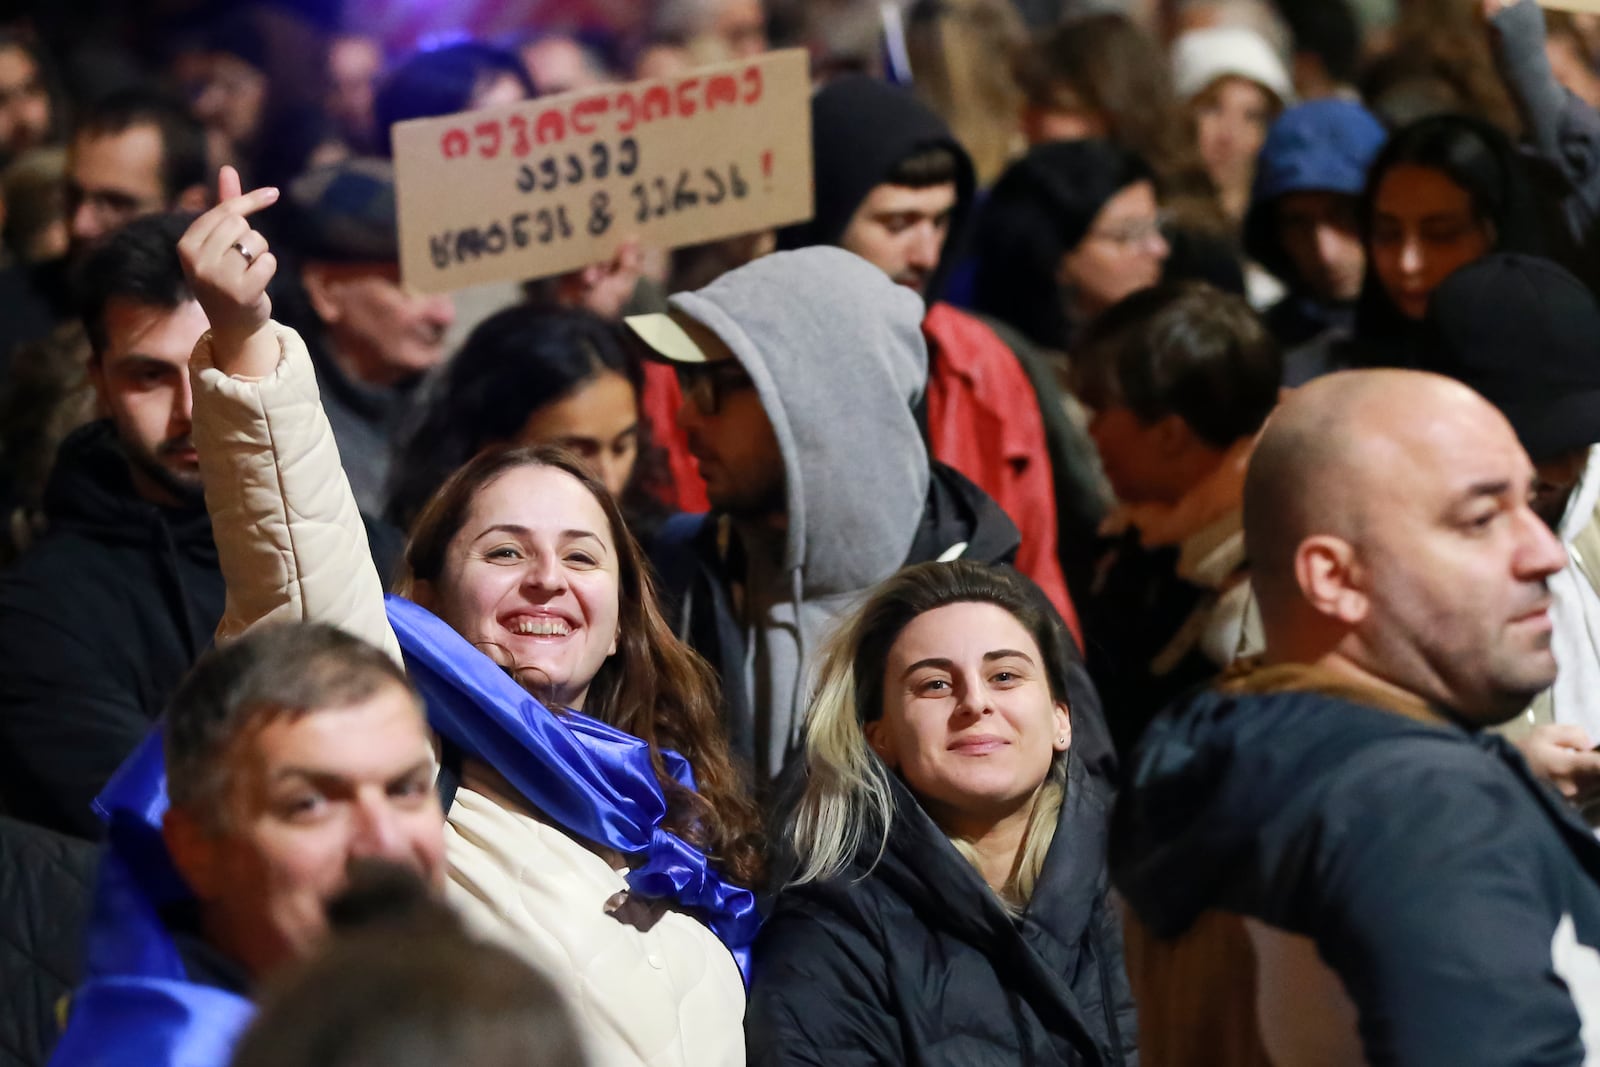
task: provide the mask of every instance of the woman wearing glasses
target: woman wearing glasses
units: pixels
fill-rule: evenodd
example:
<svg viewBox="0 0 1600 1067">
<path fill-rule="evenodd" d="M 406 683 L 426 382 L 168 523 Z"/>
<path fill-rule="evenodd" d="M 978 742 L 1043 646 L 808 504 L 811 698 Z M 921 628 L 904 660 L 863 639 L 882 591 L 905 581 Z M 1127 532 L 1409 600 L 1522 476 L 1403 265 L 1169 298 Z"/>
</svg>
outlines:
<svg viewBox="0 0 1600 1067">
<path fill-rule="evenodd" d="M 1069 352 L 1073 331 L 1125 296 L 1158 282 L 1171 250 L 1162 230 L 1154 175 L 1142 159 L 1108 142 L 1090 140 L 1039 144 L 1004 174 L 985 204 L 974 229 L 977 252 L 976 306 L 979 311 L 995 316 L 1022 331 L 1035 343 L 1057 352 Z"/>
</svg>

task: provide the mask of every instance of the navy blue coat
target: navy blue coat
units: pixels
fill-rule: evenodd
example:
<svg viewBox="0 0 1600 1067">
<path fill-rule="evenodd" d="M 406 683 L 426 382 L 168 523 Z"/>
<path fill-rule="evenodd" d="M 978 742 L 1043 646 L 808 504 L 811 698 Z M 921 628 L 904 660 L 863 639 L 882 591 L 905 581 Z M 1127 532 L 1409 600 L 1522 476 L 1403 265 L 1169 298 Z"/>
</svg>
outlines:
<svg viewBox="0 0 1600 1067">
<path fill-rule="evenodd" d="M 1132 761 L 1113 824 L 1112 875 L 1127 901 L 1158 936 L 1178 936 L 1207 909 L 1241 914 L 1313 940 L 1356 1006 L 1366 1059 L 1370 1065 L 1578 1065 L 1584 1060 L 1579 1014 L 1552 953 L 1552 940 L 1568 920 L 1580 946 L 1600 947 L 1600 843 L 1560 798 L 1535 777 L 1515 749 L 1499 737 L 1416 720 L 1314 691 L 1243 695 L 1209 691 L 1171 709 L 1152 722 Z"/>
</svg>

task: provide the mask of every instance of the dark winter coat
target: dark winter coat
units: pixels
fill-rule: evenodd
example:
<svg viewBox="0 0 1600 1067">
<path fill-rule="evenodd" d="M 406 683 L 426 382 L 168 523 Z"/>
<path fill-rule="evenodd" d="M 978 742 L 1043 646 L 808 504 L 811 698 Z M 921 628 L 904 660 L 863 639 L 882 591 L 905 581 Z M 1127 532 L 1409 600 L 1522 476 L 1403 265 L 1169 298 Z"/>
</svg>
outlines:
<svg viewBox="0 0 1600 1067">
<path fill-rule="evenodd" d="M 1212 690 L 1178 705 L 1152 722 L 1131 765 L 1114 820 L 1111 864 L 1117 888 L 1157 937 L 1177 937 L 1208 909 L 1240 914 L 1314 941 L 1321 959 L 1337 974 L 1357 1011 L 1366 1060 L 1370 1065 L 1436 1065 L 1579 1064 L 1585 1059 L 1573 989 L 1594 1005 L 1593 948 L 1600 945 L 1600 844 L 1563 801 L 1535 778 L 1517 751 L 1497 736 L 1432 724 L 1350 699 L 1309 690 L 1242 693 Z"/>
<path fill-rule="evenodd" d="M 0 816 L 0 988 L 5 1009 L 0 1010 L 0 1067 L 42 1067 L 60 1032 L 58 1008 L 61 999 L 71 993 L 81 976 L 85 926 L 89 915 L 92 883 L 99 849 L 89 843 Z"/>
<path fill-rule="evenodd" d="M 147 733 L 182 676 L 210 642 L 224 607 L 224 588 L 208 515 L 198 499 L 185 508 L 160 508 L 136 494 L 128 466 L 109 421 L 83 427 L 64 441 L 44 501 L 50 532 L 0 576 L 0 807 L 20 818 L 78 836 L 99 838 L 104 830 L 89 805 L 116 768 Z"/>
<path fill-rule="evenodd" d="M 1136 1023 L 1123 962 L 1120 918 L 1108 895 L 1104 859 L 1111 790 L 1073 757 L 1066 799 L 1040 880 L 1021 919 L 1014 919 L 903 786 L 895 781 L 895 814 L 881 859 L 873 839 L 839 877 L 785 889 L 754 948 L 751 1000 L 746 1014 L 747 1048 L 751 1065 L 1005 1065 L 1137 1064 Z"/>
<path fill-rule="evenodd" d="M 182 677 L 211 641 L 224 609 L 225 592 L 208 514 L 199 500 L 181 508 L 162 508 L 139 497 L 112 424 L 101 420 L 76 431 L 62 444 L 44 502 L 49 532 L 0 576 L 0 811 L 75 836 L 99 839 L 105 830 L 89 806 L 114 771 L 147 734 Z M 381 573 L 388 574 L 399 549 L 397 533 L 369 519 L 367 535 Z"/>
</svg>

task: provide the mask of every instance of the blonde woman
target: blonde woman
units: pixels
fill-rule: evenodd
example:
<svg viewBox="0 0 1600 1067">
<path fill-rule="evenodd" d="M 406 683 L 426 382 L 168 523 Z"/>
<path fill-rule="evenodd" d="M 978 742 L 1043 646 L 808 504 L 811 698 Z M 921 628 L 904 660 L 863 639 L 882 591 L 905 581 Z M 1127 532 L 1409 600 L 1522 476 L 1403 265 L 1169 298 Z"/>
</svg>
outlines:
<svg viewBox="0 0 1600 1067">
<path fill-rule="evenodd" d="M 1119 919 L 1106 898 L 1105 832 L 1112 791 L 1074 757 L 1068 691 L 1070 645 L 1036 589 L 1010 569 L 960 561 L 911 567 L 879 586 L 843 628 L 828 651 L 806 730 L 807 785 L 792 826 L 798 873 L 781 894 L 755 949 L 754 976 L 746 1027 L 750 1064 L 1136 1064 L 1133 1005 L 1123 967 Z"/>
</svg>

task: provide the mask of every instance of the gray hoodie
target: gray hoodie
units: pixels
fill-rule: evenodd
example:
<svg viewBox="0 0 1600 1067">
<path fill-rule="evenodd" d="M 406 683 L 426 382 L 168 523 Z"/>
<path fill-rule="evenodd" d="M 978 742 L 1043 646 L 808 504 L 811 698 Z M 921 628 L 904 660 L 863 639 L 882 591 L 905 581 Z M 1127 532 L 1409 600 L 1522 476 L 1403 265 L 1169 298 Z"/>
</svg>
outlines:
<svg viewBox="0 0 1600 1067">
<path fill-rule="evenodd" d="M 778 772 L 799 737 L 808 684 L 807 664 L 829 632 L 834 619 L 854 605 L 862 593 L 898 570 L 910 551 L 929 489 L 929 457 L 913 411 L 926 387 L 928 357 L 921 324 L 925 309 L 921 299 L 861 258 L 837 248 L 820 246 L 762 257 L 698 291 L 672 297 L 671 305 L 709 328 L 726 343 L 752 378 L 781 449 L 787 476 L 788 524 L 786 534 L 745 524 L 738 527 L 749 565 L 743 578 L 747 658 L 744 675 L 755 712 L 757 772 L 763 781 Z M 726 664 L 724 682 L 731 685 L 738 674 Z"/>
</svg>

